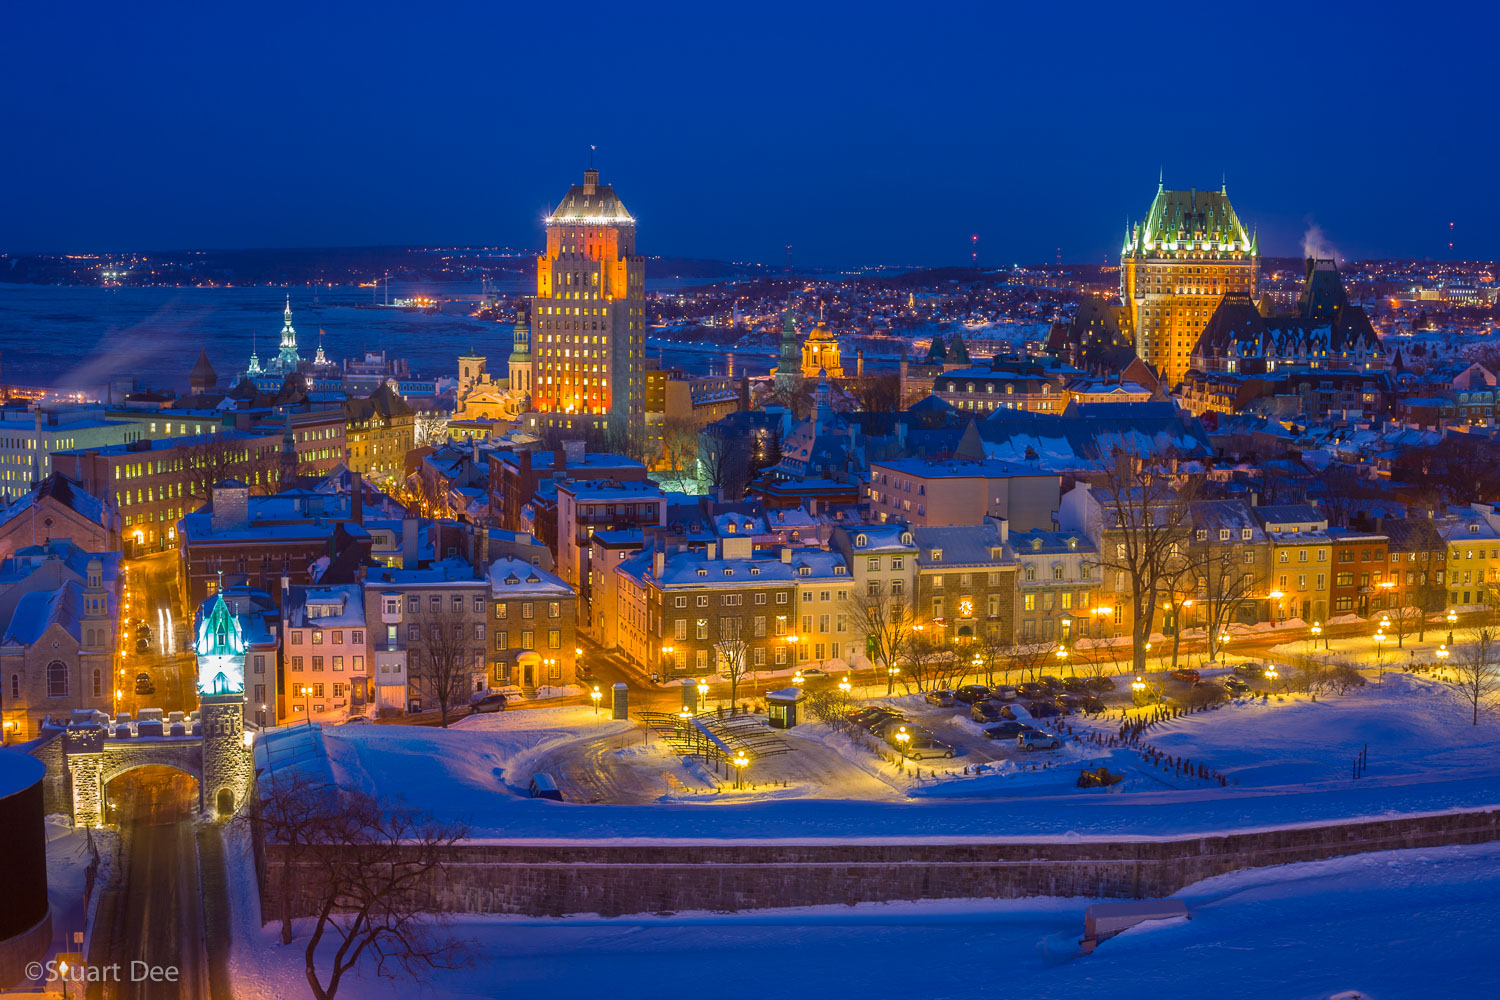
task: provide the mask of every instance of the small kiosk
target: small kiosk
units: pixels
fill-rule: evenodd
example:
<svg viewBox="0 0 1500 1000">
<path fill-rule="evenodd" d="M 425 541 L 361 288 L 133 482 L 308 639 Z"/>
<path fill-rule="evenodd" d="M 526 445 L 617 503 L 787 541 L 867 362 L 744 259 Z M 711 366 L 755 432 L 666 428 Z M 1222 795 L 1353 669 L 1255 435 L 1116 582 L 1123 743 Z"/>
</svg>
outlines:
<svg viewBox="0 0 1500 1000">
<path fill-rule="evenodd" d="M 768 707 L 769 725 L 774 728 L 789 729 L 795 727 L 798 723 L 799 704 L 803 699 L 803 692 L 801 688 L 794 687 L 766 693 Z"/>
</svg>

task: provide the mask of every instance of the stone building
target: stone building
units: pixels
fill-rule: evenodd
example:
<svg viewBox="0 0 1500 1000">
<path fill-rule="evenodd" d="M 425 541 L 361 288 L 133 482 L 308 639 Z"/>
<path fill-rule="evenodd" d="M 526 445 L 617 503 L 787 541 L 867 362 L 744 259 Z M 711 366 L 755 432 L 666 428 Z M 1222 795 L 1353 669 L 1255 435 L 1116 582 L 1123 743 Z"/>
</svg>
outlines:
<svg viewBox="0 0 1500 1000">
<path fill-rule="evenodd" d="M 1017 641 L 1022 644 L 1060 642 L 1066 644 L 1080 638 L 1094 637 L 1102 632 L 1097 598 L 1100 582 L 1097 552 L 1090 540 L 1080 532 L 1057 532 L 1034 530 L 1009 536 L 1018 565 L 1016 579 L 1019 628 Z"/>
<path fill-rule="evenodd" d="M 69 580 L 57 588 L 33 590 L 19 599 L 0 640 L 0 681 L 3 685 L 3 712 L 6 739 L 30 739 L 40 734 L 41 722 L 46 716 L 65 717 L 75 709 L 113 710 L 115 685 L 112 670 L 119 612 L 115 593 L 106 585 L 103 560 L 97 557 L 88 560 L 85 581 Z"/>
<path fill-rule="evenodd" d="M 1258 241 L 1240 222 L 1227 197 L 1227 191 L 1167 190 L 1160 184 L 1145 221 L 1128 230 L 1121 254 L 1121 293 L 1138 357 L 1162 373 L 1168 387 L 1176 387 L 1189 370 L 1193 348 L 1224 295 L 1237 292 L 1253 298 L 1258 292 L 1259 260 Z"/>
<path fill-rule="evenodd" d="M 406 456 L 415 446 L 416 415 L 412 407 L 387 384 L 382 384 L 366 398 L 349 400 L 345 407 L 347 424 L 345 433 L 348 465 L 350 470 L 377 481 L 403 478 Z"/>
<path fill-rule="evenodd" d="M 363 589 L 357 584 L 285 586 L 281 601 L 282 671 L 278 721 L 294 720 L 337 721 L 364 713 L 365 707 L 373 698 L 371 675 L 371 655 Z"/>
<path fill-rule="evenodd" d="M 916 600 L 915 609 L 917 621 L 934 630 L 932 634 L 940 642 L 961 641 L 987 634 L 1008 645 L 1017 641 L 1015 627 L 1018 559 L 1009 542 L 1008 524 L 1004 519 L 988 518 L 980 525 L 911 528 L 917 549 Z"/>
<path fill-rule="evenodd" d="M 54 539 L 69 539 L 86 551 L 110 551 L 120 548 L 120 518 L 113 504 L 89 492 L 78 482 L 53 472 L 19 499 L 0 509 L 0 560 L 21 548 L 45 544 Z"/>
</svg>

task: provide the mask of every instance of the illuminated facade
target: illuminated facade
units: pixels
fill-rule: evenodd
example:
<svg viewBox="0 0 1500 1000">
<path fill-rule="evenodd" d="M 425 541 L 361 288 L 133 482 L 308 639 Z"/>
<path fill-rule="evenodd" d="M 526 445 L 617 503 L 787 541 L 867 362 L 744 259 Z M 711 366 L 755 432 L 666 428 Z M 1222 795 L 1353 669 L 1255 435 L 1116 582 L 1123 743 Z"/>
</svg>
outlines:
<svg viewBox="0 0 1500 1000">
<path fill-rule="evenodd" d="M 835 335 L 821 318 L 819 322 L 810 333 L 802 346 L 802 374 L 804 378 L 815 379 L 824 371 L 831 378 L 843 378 L 843 372 L 840 356 L 840 345 Z"/>
<path fill-rule="evenodd" d="M 1256 297 L 1258 282 L 1258 242 L 1238 220 L 1225 191 L 1168 191 L 1160 184 L 1145 222 L 1128 230 L 1121 256 L 1121 294 L 1133 334 L 1137 356 L 1160 372 L 1169 386 L 1177 386 L 1189 369 L 1191 351 L 1223 296 L 1230 292 Z"/>
<path fill-rule="evenodd" d="M 644 309 L 643 259 L 635 251 L 635 222 L 609 185 L 599 185 L 597 170 L 588 169 L 583 184 L 573 186 L 546 222 L 547 248 L 537 265 L 537 290 L 531 312 L 532 407 L 541 414 L 580 414 L 601 419 L 583 422 L 636 428 L 644 411 L 643 369 Z"/>
</svg>

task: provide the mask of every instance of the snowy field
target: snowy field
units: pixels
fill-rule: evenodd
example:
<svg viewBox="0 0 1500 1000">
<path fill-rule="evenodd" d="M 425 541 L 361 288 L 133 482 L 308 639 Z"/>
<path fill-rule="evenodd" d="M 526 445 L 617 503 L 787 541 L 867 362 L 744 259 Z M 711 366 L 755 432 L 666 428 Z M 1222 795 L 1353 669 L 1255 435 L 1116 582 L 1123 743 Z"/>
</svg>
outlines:
<svg viewBox="0 0 1500 1000">
<path fill-rule="evenodd" d="M 1141 737 L 1156 752 L 1207 766 L 1216 776 L 1208 781 L 1153 760 L 1136 748 L 1100 745 L 1118 732 L 1119 716 L 1069 718 L 1073 739 L 1059 751 L 1024 754 L 1007 744 L 986 740 L 963 710 L 928 707 L 918 695 L 897 697 L 894 704 L 960 750 L 956 758 L 897 766 L 822 724 L 801 725 L 785 737 L 797 752 L 755 763 L 749 769 L 757 787 L 738 792 L 695 760 L 681 761 L 635 724 L 594 716 L 591 707 L 558 707 L 471 717 L 449 730 L 402 726 L 327 727 L 322 731 L 331 768 L 343 785 L 402 795 L 410 804 L 468 824 L 474 837 L 513 840 L 1020 838 L 1162 837 L 1405 813 L 1437 812 L 1500 805 L 1500 727 L 1492 713 L 1471 727 L 1462 700 L 1449 687 L 1412 675 L 1388 673 L 1383 683 L 1340 695 L 1247 699 L 1156 725 Z M 555 774 L 569 801 L 562 804 L 530 800 L 524 790 L 538 770 Z M 1076 788 L 1079 767 L 1101 765 L 1126 778 L 1109 790 Z M 1353 761 L 1368 745 L 1368 768 L 1357 781 L 1351 777 Z"/>
<path fill-rule="evenodd" d="M 1076 956 L 1087 899 L 941 901 L 664 917 L 539 919 L 499 917 L 453 925 L 453 932 L 472 942 L 479 960 L 470 969 L 435 974 L 428 988 L 364 977 L 347 981 L 339 996 L 371 1000 L 415 997 L 657 998 L 683 988 L 722 998 L 830 995 L 966 1000 L 995 993 L 1046 1000 L 1084 996 L 1122 1000 L 1177 998 L 1324 1000 L 1353 991 L 1370 1000 L 1493 996 L 1497 978 L 1490 958 L 1500 946 L 1494 903 L 1500 896 L 1500 844 L 1379 853 L 1233 873 L 1191 885 L 1177 895 L 1189 904 L 1190 920 L 1140 926 L 1104 943 L 1089 957 Z M 253 893 L 238 898 L 231 969 L 236 998 L 260 1000 L 308 995 L 302 967 L 307 927 L 288 949 L 277 944 L 275 924 L 259 927 Z"/>
</svg>

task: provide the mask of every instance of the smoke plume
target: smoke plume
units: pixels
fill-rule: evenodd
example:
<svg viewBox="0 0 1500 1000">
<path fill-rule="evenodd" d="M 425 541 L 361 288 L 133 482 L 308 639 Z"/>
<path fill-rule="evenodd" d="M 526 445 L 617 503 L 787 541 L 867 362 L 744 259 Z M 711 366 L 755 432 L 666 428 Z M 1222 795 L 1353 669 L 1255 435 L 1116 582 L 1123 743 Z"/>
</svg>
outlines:
<svg viewBox="0 0 1500 1000">
<path fill-rule="evenodd" d="M 1321 226 L 1309 220 L 1308 227 L 1303 236 L 1301 245 L 1304 258 L 1328 259 L 1339 260 L 1339 255 L 1337 249 L 1327 238 Z"/>
</svg>

